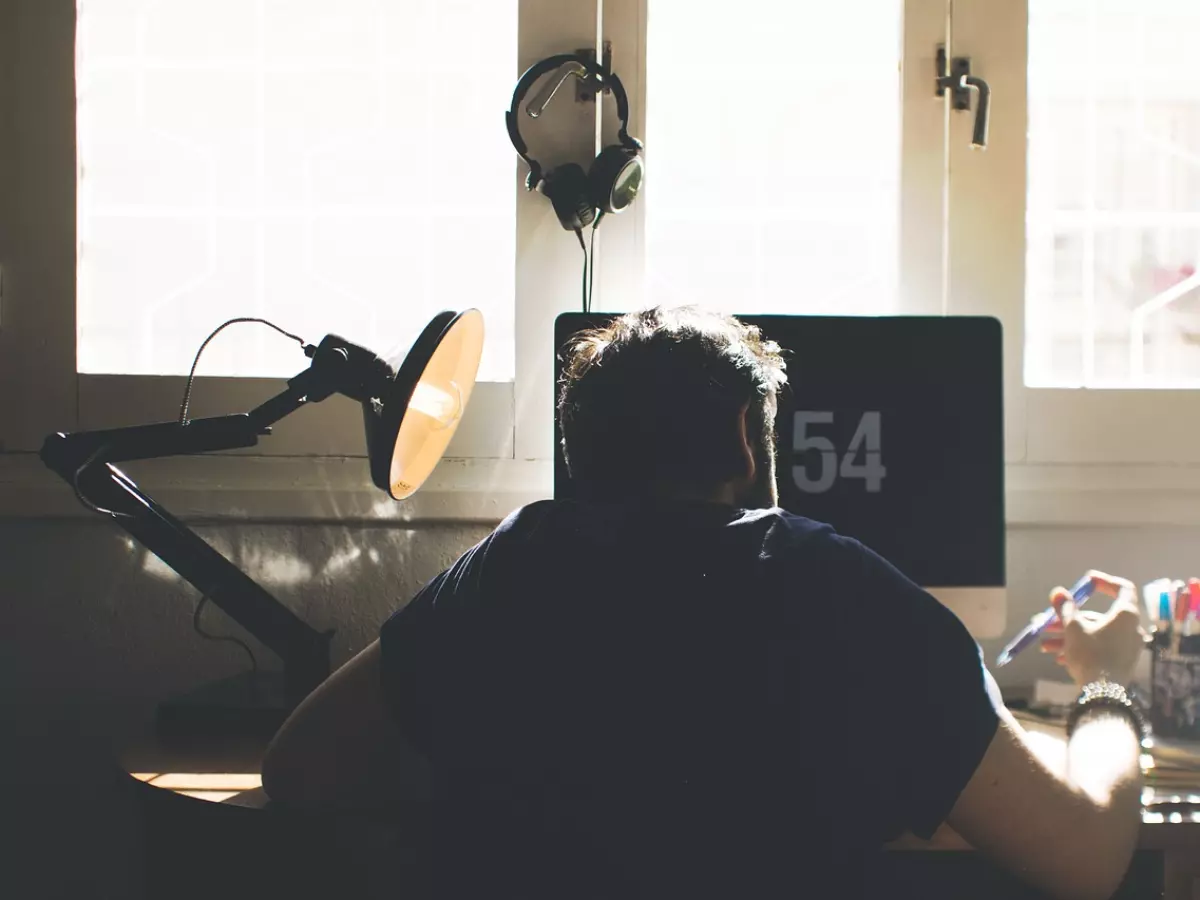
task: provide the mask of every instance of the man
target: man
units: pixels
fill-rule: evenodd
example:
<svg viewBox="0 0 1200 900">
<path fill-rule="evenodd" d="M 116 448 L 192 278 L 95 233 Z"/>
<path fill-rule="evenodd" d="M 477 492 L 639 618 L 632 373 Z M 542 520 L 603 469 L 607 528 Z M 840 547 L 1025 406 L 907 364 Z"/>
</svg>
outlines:
<svg viewBox="0 0 1200 900">
<path fill-rule="evenodd" d="M 1054 897 L 1101 898 L 1115 890 L 1129 862 L 1139 823 L 1139 748 L 1134 719 L 1119 702 L 1088 702 L 1075 722 L 1064 774 L 1040 761 L 1001 702 L 976 645 L 954 615 L 857 541 L 775 507 L 774 397 L 786 379 L 779 347 L 732 318 L 685 307 L 632 313 L 577 341 L 565 372 L 558 406 L 566 458 L 583 500 L 536 503 L 515 513 L 390 619 L 375 642 L 306 701 L 278 735 L 263 765 L 264 789 L 276 799 L 322 808 L 410 807 L 430 799 L 421 760 L 428 762 L 433 784 L 434 877 L 440 896 L 548 898 L 854 896 L 867 889 L 880 846 L 906 831 L 927 837 L 943 824 Z M 1079 684 L 1127 681 L 1140 648 L 1136 609 L 1122 596 L 1106 615 L 1076 614 L 1065 592 L 1054 591 L 1062 629 L 1047 641 Z M 1094 572 L 1100 590 L 1125 594 L 1129 583 Z"/>
</svg>

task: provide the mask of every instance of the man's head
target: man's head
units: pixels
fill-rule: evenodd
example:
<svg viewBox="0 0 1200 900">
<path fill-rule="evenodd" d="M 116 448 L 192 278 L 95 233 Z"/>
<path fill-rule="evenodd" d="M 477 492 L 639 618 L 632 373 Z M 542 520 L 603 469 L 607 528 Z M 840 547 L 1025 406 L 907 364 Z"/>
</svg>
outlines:
<svg viewBox="0 0 1200 900">
<path fill-rule="evenodd" d="M 760 331 L 733 318 L 694 307 L 656 308 L 622 315 L 607 326 L 578 335 L 568 349 L 557 403 L 564 452 L 574 484 L 584 496 L 617 498 L 660 496 L 716 500 L 746 507 L 776 505 L 774 424 L 777 392 L 787 379 L 779 345 L 763 339 Z"/>
</svg>

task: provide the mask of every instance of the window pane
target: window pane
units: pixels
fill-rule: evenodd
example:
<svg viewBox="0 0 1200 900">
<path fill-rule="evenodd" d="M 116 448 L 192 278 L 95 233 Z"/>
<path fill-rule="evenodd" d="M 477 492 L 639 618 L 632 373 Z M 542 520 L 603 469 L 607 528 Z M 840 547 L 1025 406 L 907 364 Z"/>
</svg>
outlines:
<svg viewBox="0 0 1200 900">
<path fill-rule="evenodd" d="M 899 213 L 901 0 L 783 4 L 770 0 L 741 0 L 734 16 L 693 0 L 650 0 L 648 13 L 647 108 L 646 264 L 651 296 L 662 302 L 702 302 L 727 310 L 768 313 L 882 314 L 897 311 L 897 238 Z"/>
<path fill-rule="evenodd" d="M 1030 4 L 1026 382 L 1035 386 L 1144 387 L 1200 387 L 1200 75 L 1200 6 L 1191 0 L 1033 0 Z"/>
<path fill-rule="evenodd" d="M 79 194 L 78 370 L 92 373 L 185 374 L 203 337 L 224 319 L 242 315 L 264 316 L 313 342 L 332 331 L 382 353 L 404 351 L 437 310 L 476 306 L 484 312 L 489 329 L 480 378 L 506 381 L 513 373 L 514 214 L 513 156 L 501 123 L 516 66 L 517 0 L 169 0 L 79 0 L 78 59 Z M 206 350 L 199 372 L 210 375 L 291 376 L 305 365 L 295 346 L 264 328 L 227 331 Z"/>
</svg>

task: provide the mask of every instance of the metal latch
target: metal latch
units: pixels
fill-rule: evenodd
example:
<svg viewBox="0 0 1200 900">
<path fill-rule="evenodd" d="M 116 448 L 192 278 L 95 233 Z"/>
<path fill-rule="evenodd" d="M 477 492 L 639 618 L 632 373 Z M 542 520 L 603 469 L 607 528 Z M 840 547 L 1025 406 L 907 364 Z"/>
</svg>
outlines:
<svg viewBox="0 0 1200 900">
<path fill-rule="evenodd" d="M 526 113 L 532 118 L 539 118 L 549 103 L 568 78 L 573 76 L 576 80 L 576 102 L 588 103 L 593 102 L 599 90 L 610 94 L 611 88 L 606 81 L 602 84 L 602 76 L 588 68 L 583 61 L 576 59 L 564 62 L 538 93 L 526 106 Z M 610 42 L 603 43 L 603 53 L 600 71 L 604 75 L 610 72 L 612 47 Z M 594 49 L 584 49 L 576 50 L 574 55 L 594 66 L 596 55 Z"/>
<path fill-rule="evenodd" d="M 972 91 L 978 93 L 978 97 L 972 141 L 972 146 L 983 149 L 987 146 L 990 116 L 990 88 L 984 80 L 970 74 L 970 57 L 958 57 L 948 60 L 945 47 L 938 46 L 936 58 L 936 95 L 943 98 L 948 89 L 951 93 L 952 108 L 961 111 L 970 111 Z"/>
<path fill-rule="evenodd" d="M 576 102 L 594 102 L 597 92 L 595 80 L 588 77 L 588 79 L 578 79 L 576 85 Z M 611 72 L 612 56 L 612 41 L 604 41 L 602 45 L 602 54 L 600 68 L 602 72 L 607 73 Z M 576 50 L 576 55 L 594 64 L 596 60 L 596 53 L 594 47 Z M 605 86 L 602 91 L 607 94 L 611 93 L 611 87 Z"/>
</svg>

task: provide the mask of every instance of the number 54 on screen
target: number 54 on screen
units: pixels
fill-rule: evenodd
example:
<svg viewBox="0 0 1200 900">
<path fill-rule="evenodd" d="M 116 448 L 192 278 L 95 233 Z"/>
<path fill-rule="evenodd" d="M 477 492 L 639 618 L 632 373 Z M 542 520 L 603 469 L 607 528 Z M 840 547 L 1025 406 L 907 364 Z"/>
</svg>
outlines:
<svg viewBox="0 0 1200 900">
<path fill-rule="evenodd" d="M 882 458 L 882 417 L 879 411 L 863 412 L 847 447 L 839 450 L 832 439 L 817 432 L 817 427 L 832 425 L 834 421 L 834 412 L 802 410 L 794 413 L 793 444 L 794 457 L 799 460 L 793 467 L 793 478 L 797 488 L 807 493 L 823 493 L 833 488 L 838 479 L 863 479 L 867 493 L 880 493 L 886 470 Z"/>
</svg>

